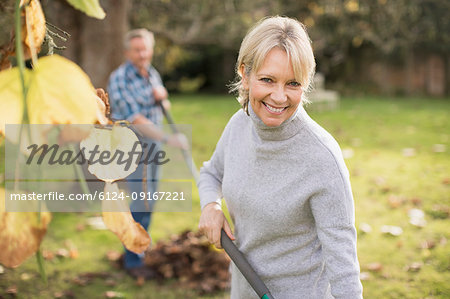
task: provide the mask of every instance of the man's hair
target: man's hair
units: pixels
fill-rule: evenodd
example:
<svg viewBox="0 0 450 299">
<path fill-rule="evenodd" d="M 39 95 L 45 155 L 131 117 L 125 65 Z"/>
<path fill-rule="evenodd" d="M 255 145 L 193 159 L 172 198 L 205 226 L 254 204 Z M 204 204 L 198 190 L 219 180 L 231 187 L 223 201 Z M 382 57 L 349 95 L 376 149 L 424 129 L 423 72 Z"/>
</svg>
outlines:
<svg viewBox="0 0 450 299">
<path fill-rule="evenodd" d="M 262 19 L 253 27 L 248 32 L 241 45 L 236 65 L 236 79 L 235 83 L 231 85 L 230 91 L 234 92 L 238 92 L 238 100 L 246 111 L 249 100 L 249 92 L 243 87 L 242 76 L 243 78 L 242 65 L 246 76 L 249 76 L 252 72 L 256 72 L 262 65 L 267 55 L 273 48 L 278 47 L 286 52 L 292 65 L 296 81 L 300 83 L 303 91 L 302 96 L 302 103 L 307 103 L 305 92 L 309 89 L 315 70 L 315 62 L 310 39 L 303 24 L 294 19 L 286 17 L 275 16 Z"/>
<path fill-rule="evenodd" d="M 143 38 L 148 44 L 152 49 L 155 43 L 154 34 L 150 31 L 144 28 L 139 28 L 141 29 L 135 29 L 130 31 L 126 33 L 124 41 L 124 49 L 129 49 L 130 43 L 131 40 L 135 38 Z"/>
</svg>

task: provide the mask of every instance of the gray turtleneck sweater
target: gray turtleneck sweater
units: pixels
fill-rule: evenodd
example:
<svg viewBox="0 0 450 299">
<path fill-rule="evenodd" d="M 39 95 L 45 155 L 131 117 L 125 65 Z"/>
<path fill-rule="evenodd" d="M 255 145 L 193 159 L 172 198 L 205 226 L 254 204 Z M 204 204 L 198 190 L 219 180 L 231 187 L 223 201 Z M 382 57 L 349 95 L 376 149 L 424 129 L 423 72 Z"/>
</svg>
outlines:
<svg viewBox="0 0 450 299">
<path fill-rule="evenodd" d="M 266 284 L 274 297 L 278 299 L 307 298 L 362 298 L 362 288 L 359 278 L 359 266 L 356 249 L 356 232 L 354 224 L 354 207 L 348 172 L 339 147 L 334 138 L 310 118 L 302 107 L 290 118 L 277 127 L 267 127 L 249 106 L 250 117 L 241 109 L 231 119 L 224 130 L 210 161 L 206 162 L 200 172 L 199 189 L 202 208 L 210 202 L 221 203 L 221 197 L 225 199 L 234 225 L 235 243 Z M 236 267 L 232 265 L 231 299 L 259 298 Z"/>
</svg>

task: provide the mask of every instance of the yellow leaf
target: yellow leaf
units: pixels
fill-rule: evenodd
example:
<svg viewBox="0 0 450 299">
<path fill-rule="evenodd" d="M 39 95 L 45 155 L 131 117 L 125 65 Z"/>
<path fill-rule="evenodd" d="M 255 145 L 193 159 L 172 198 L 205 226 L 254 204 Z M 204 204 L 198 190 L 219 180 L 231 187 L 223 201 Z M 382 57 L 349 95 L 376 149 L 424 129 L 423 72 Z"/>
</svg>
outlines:
<svg viewBox="0 0 450 299">
<path fill-rule="evenodd" d="M 105 18 L 105 13 L 99 3 L 99 0 L 67 0 L 67 2 L 77 9 L 83 12 L 87 15 L 94 18 L 101 19 Z"/>
<path fill-rule="evenodd" d="M 138 223 L 134 221 L 126 201 L 119 200 L 115 201 L 102 200 L 102 205 L 103 213 L 102 211 L 103 220 L 106 226 L 117 236 L 127 249 L 138 254 L 143 252 L 150 246 L 151 242 L 150 236 L 144 228 Z M 119 192 L 117 185 L 106 182 L 105 185 L 104 192 Z M 110 210 L 123 211 L 127 212 L 105 212 Z"/>
<path fill-rule="evenodd" d="M 93 124 L 98 118 L 100 109 L 97 103 L 97 96 L 88 76 L 74 63 L 67 59 L 57 55 L 53 55 L 39 59 L 39 64 L 33 71 L 25 70 L 25 80 L 29 85 L 27 101 L 29 120 L 30 124 Z M 22 92 L 18 67 L 0 72 L 0 134 L 5 134 L 5 124 L 18 124 L 22 122 Z"/>
<path fill-rule="evenodd" d="M 57 55 L 52 55 L 39 59 L 39 65 L 33 70 L 27 98 L 27 102 L 29 111 L 30 123 L 35 124 L 85 124 L 94 123 L 97 118 L 96 114 L 98 109 L 96 101 L 96 94 L 88 76 L 74 63 L 67 59 Z"/>
<path fill-rule="evenodd" d="M 1 264 L 7 267 L 17 267 L 37 251 L 44 236 L 51 218 L 51 214 L 48 212 L 41 212 L 41 219 L 38 223 L 38 212 L 4 212 L 5 200 L 5 190 L 0 187 L 0 264 Z"/>
<path fill-rule="evenodd" d="M 21 86 L 19 72 L 18 68 L 11 69 L 0 72 L 0 134 L 5 134 L 5 124 L 20 124 L 22 119 L 22 109 Z"/>
<path fill-rule="evenodd" d="M 141 152 L 142 148 L 136 135 L 131 129 L 114 125 L 112 129 L 104 129 L 94 128 L 88 137 L 80 143 L 80 147 L 87 153 L 96 150 L 101 153 L 103 152 L 107 152 L 111 155 L 107 160 L 111 160 L 112 157 L 117 156 L 114 160 L 106 164 L 97 162 L 89 165 L 88 170 L 99 179 L 108 182 L 112 182 L 126 177 L 135 171 L 137 167 L 137 155 L 127 155 L 133 149 L 135 144 L 137 145 L 134 151 Z M 121 162 L 132 158 L 131 164 L 125 163 L 119 164 L 119 156 L 114 154 L 119 151 L 124 153 L 123 158 L 120 158 Z M 101 154 L 98 154 L 93 157 L 93 160 L 98 160 Z"/>
</svg>

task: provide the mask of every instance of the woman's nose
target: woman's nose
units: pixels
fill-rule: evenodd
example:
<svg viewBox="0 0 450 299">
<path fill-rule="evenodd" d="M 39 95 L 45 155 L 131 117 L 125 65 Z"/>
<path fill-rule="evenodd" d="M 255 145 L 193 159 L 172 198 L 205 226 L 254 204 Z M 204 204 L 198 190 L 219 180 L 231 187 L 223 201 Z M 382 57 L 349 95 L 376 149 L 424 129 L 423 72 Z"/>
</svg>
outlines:
<svg viewBox="0 0 450 299">
<path fill-rule="evenodd" d="M 279 86 L 277 85 L 274 89 L 271 94 L 271 98 L 274 102 L 278 104 L 282 104 L 286 102 L 287 98 L 286 93 L 284 89 L 284 86 Z"/>
</svg>

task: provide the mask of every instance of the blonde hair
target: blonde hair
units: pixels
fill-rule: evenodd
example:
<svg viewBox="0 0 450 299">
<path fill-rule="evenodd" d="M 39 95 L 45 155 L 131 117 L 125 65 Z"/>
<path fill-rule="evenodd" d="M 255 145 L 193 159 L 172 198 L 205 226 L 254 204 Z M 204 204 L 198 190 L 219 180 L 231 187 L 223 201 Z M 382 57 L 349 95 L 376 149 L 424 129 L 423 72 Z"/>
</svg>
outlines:
<svg viewBox="0 0 450 299">
<path fill-rule="evenodd" d="M 126 33 L 124 40 L 124 50 L 128 50 L 130 45 L 130 41 L 135 38 L 143 38 L 148 44 L 150 48 L 154 48 L 155 41 L 153 32 L 150 31 L 144 28 L 139 28 L 141 29 L 135 29 L 130 31 Z"/>
<path fill-rule="evenodd" d="M 247 76 L 252 72 L 256 72 L 262 65 L 266 56 L 274 47 L 278 47 L 284 50 L 287 54 L 291 62 L 296 80 L 300 83 L 303 91 L 302 96 L 302 104 L 308 103 L 305 94 L 309 89 L 315 70 L 315 62 L 310 39 L 303 24 L 296 20 L 288 17 L 275 16 L 262 19 L 254 26 L 249 31 L 243 40 L 240 48 L 236 66 L 236 82 L 231 85 L 230 91 L 234 92 L 238 92 L 238 99 L 244 110 L 248 113 L 249 92 L 243 87 L 241 66 L 244 66 L 244 71 Z"/>
</svg>

